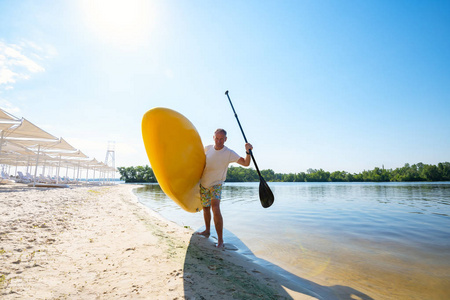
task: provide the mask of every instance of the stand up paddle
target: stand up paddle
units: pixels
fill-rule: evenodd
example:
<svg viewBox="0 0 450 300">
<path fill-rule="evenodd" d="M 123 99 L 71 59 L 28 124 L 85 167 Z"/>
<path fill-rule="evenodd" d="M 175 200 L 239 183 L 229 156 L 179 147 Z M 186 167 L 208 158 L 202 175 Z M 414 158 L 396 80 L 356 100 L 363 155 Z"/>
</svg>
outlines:
<svg viewBox="0 0 450 300">
<path fill-rule="evenodd" d="M 252 152 L 252 150 L 249 150 L 252 159 L 260 179 L 259 191 L 259 195 L 261 203 L 261 204 L 264 208 L 268 208 L 269 207 L 273 204 L 274 200 L 274 196 L 271 190 L 261 174 L 258 167 Z M 229 102 L 231 106 L 237 121 L 244 138 L 245 142 L 248 143 L 246 137 L 239 120 L 234 108 L 234 107 L 229 96 L 228 91 L 224 92 L 228 98 Z"/>
</svg>

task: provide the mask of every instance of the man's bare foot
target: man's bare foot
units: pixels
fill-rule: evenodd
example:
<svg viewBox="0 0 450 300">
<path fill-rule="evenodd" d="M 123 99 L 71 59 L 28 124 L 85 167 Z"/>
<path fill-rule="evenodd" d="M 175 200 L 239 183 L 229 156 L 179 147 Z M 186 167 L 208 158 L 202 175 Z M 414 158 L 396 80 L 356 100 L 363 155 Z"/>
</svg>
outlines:
<svg viewBox="0 0 450 300">
<path fill-rule="evenodd" d="M 226 248 L 225 247 L 223 242 L 219 243 L 216 245 L 216 248 L 222 249 Z"/>
<path fill-rule="evenodd" d="M 200 232 L 196 232 L 197 235 L 201 235 L 208 238 L 210 235 L 210 231 L 204 230 L 206 231 Z"/>
</svg>

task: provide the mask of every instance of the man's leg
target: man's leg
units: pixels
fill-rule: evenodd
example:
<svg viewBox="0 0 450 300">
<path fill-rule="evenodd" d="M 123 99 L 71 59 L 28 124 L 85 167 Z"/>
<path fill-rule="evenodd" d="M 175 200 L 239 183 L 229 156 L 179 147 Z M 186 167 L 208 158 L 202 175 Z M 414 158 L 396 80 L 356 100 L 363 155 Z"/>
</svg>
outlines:
<svg viewBox="0 0 450 300">
<path fill-rule="evenodd" d="M 211 208 L 210 206 L 208 207 L 203 207 L 203 213 L 205 224 L 205 229 L 203 232 L 197 233 L 204 236 L 209 237 L 210 233 L 211 214 Z"/>
<path fill-rule="evenodd" d="M 211 205 L 214 216 L 214 222 L 216 230 L 218 237 L 218 242 L 217 247 L 223 247 L 224 244 L 223 239 L 223 220 L 220 209 L 220 200 L 216 199 L 212 199 L 211 201 Z"/>
<path fill-rule="evenodd" d="M 202 232 L 196 233 L 204 236 L 209 238 L 210 234 L 211 212 L 211 192 L 207 189 L 200 185 L 200 195 L 201 203 L 203 207 L 203 213 L 205 225 L 205 230 Z"/>
</svg>

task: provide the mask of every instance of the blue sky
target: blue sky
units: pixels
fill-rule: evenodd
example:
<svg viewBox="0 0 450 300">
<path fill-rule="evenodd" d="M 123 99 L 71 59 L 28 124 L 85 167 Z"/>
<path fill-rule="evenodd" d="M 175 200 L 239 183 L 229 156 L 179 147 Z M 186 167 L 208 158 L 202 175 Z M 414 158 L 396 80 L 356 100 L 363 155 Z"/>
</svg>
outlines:
<svg viewBox="0 0 450 300">
<path fill-rule="evenodd" d="M 54 135 L 61 137 L 93 158 L 104 161 L 108 141 L 116 141 L 116 166 L 148 165 L 140 128 L 143 114 L 149 109 L 160 106 L 175 109 L 190 119 L 197 128 L 205 145 L 211 143 L 214 130 L 220 126 L 228 130 L 228 146 L 244 155 L 243 139 L 224 92 L 228 90 L 247 137 L 252 144 L 259 167 L 285 173 L 305 171 L 310 168 L 356 172 L 377 167 L 396 168 L 408 163 L 436 164 L 450 159 L 450 1 L 141 1 L 26 1 L 0 0 L 0 107 L 18 117 L 24 117 Z"/>
</svg>

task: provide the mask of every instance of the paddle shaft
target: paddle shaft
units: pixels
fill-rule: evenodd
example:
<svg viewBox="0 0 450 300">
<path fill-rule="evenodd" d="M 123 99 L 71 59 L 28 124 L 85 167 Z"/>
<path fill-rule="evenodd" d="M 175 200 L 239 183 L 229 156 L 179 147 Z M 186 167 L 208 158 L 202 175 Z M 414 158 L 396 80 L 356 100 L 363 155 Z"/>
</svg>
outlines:
<svg viewBox="0 0 450 300">
<path fill-rule="evenodd" d="M 236 119 L 238 123 L 240 129 L 244 138 L 245 142 L 248 143 L 248 142 L 242 127 L 237 114 L 235 110 L 227 90 L 225 93 L 228 99 L 234 113 Z M 261 179 L 262 177 L 256 162 L 253 155 L 252 150 L 248 150 L 250 154 L 256 169 L 258 174 Z"/>
</svg>

